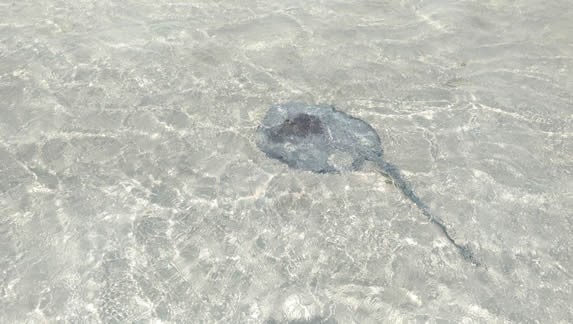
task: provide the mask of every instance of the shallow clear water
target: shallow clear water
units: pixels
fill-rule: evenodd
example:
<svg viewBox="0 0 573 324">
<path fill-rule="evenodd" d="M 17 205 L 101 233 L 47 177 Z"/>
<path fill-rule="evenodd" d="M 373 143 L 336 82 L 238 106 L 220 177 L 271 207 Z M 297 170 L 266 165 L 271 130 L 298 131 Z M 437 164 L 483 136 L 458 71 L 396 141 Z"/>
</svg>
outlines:
<svg viewBox="0 0 573 324">
<path fill-rule="evenodd" d="M 573 4 L 568 1 L 194 1 L 81 1 L 2 1 L 0 7 L 0 322 L 123 323 L 219 323 L 540 322 L 573 322 L 573 216 Z M 291 100 L 330 104 L 371 124 L 381 136 L 387 161 L 399 166 L 419 196 L 444 220 L 456 240 L 473 245 L 486 267 L 476 268 L 465 262 L 415 206 L 373 168 L 345 174 L 315 174 L 293 170 L 263 155 L 255 145 L 255 130 L 270 105 Z"/>
</svg>

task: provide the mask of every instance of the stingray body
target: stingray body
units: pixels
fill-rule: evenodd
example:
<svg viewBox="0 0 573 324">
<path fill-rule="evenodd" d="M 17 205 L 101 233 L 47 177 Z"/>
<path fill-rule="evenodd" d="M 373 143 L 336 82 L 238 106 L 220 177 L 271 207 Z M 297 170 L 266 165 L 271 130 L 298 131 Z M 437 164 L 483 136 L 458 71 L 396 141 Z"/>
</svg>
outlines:
<svg viewBox="0 0 573 324">
<path fill-rule="evenodd" d="M 292 168 L 320 173 L 334 173 L 359 170 L 366 160 L 376 164 L 381 172 L 392 180 L 396 187 L 400 189 L 405 196 L 415 204 L 431 223 L 438 227 L 447 239 L 461 254 L 468 261 L 477 266 L 481 265 L 468 246 L 458 244 L 451 236 L 442 220 L 432 215 L 428 207 L 414 192 L 397 167 L 383 160 L 383 151 L 380 138 L 377 133 L 367 122 L 325 105 L 310 105 L 302 103 L 289 103 L 272 106 L 269 110 L 257 131 L 258 135 L 258 147 L 269 157 L 280 161 Z"/>
</svg>

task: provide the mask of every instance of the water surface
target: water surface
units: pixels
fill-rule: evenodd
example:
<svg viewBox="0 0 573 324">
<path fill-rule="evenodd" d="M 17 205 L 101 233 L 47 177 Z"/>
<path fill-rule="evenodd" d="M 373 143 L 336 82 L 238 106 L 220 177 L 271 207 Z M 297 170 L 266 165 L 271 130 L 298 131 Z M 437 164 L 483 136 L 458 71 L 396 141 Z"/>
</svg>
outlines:
<svg viewBox="0 0 573 324">
<path fill-rule="evenodd" d="M 370 323 L 412 321 L 435 323 L 482 322 L 573 322 L 572 234 L 573 106 L 573 5 L 568 1 L 192 1 L 38 1 L 1 2 L 0 8 L 0 322 L 162 323 Z M 269 159 L 256 148 L 255 132 L 270 105 L 288 101 L 330 104 L 369 123 L 382 138 L 386 161 L 399 166 L 418 194 L 454 230 L 452 237 L 475 243 L 487 270 L 467 264 L 407 199 L 372 168 L 350 173 L 320 175 L 291 169 Z"/>
</svg>

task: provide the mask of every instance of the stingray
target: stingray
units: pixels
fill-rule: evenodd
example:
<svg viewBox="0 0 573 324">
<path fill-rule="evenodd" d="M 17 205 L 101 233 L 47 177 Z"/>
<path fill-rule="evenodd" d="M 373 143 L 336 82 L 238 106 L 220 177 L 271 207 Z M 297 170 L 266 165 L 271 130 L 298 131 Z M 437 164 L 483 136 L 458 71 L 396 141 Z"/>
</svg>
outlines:
<svg viewBox="0 0 573 324">
<path fill-rule="evenodd" d="M 382 174 L 390 179 L 395 186 L 426 216 L 430 223 L 436 226 L 450 243 L 457 249 L 463 258 L 476 266 L 480 266 L 480 262 L 476 257 L 468 245 L 460 244 L 452 237 L 443 221 L 431 213 L 429 208 L 415 193 L 410 184 L 402 175 L 398 168 L 383 159 L 383 150 L 380 138 L 372 126 L 364 121 L 337 110 L 333 106 L 321 105 L 310 105 L 302 103 L 288 103 L 271 106 L 257 130 L 257 145 L 268 157 L 282 162 L 291 168 L 318 173 L 336 173 L 356 171 L 360 170 L 366 161 L 374 163 Z"/>
</svg>

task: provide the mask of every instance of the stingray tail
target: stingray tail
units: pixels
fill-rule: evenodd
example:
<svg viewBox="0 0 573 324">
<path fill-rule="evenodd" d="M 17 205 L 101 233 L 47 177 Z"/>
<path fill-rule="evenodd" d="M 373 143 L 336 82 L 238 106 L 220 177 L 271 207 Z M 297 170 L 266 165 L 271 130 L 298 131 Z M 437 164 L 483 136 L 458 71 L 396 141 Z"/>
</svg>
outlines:
<svg viewBox="0 0 573 324">
<path fill-rule="evenodd" d="M 441 231 L 449 242 L 453 244 L 458 250 L 464 259 L 476 266 L 480 266 L 481 263 L 475 256 L 469 245 L 460 244 L 455 241 L 448 232 L 447 228 L 444 223 L 439 217 L 435 216 L 430 212 L 429 208 L 414 192 L 410 184 L 402 175 L 397 167 L 384 161 L 379 161 L 378 164 L 382 173 L 390 178 L 393 182 L 395 186 L 401 190 L 403 194 L 407 197 L 421 210 L 422 214 L 428 218 L 429 222 L 437 226 Z"/>
</svg>

